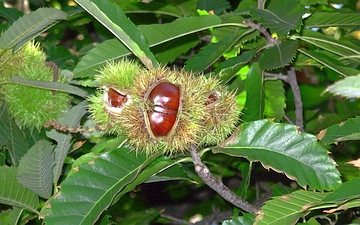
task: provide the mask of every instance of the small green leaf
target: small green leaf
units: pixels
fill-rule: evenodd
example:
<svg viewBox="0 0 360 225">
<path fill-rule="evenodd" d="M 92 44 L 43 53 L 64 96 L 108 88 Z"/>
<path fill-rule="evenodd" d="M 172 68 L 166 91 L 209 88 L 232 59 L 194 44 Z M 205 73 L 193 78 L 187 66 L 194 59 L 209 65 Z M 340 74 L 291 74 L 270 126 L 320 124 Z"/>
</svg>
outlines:
<svg viewBox="0 0 360 225">
<path fill-rule="evenodd" d="M 301 25 L 301 18 L 306 11 L 306 9 L 295 0 L 272 0 L 266 9 L 260 9 L 253 7 L 250 12 L 254 19 L 258 19 L 261 24 L 266 28 L 270 28 L 271 32 L 273 32 L 280 36 L 287 34 L 291 30 L 297 28 Z"/>
<path fill-rule="evenodd" d="M 317 28 L 336 27 L 351 27 L 360 26 L 359 12 L 315 12 L 309 17 L 305 20 L 305 28 L 309 29 L 310 28 Z"/>
<path fill-rule="evenodd" d="M 102 24 L 111 32 L 135 55 L 140 59 L 147 68 L 157 67 L 158 63 L 150 50 L 148 45 L 145 40 L 144 36 L 138 28 L 124 13 L 118 5 L 111 2 L 107 0 L 77 0 L 76 2 Z"/>
<path fill-rule="evenodd" d="M 263 119 L 264 105 L 263 72 L 263 70 L 259 67 L 259 63 L 253 63 L 251 66 L 246 79 L 245 84 L 246 98 L 246 102 L 242 114 L 241 119 L 246 122 L 258 120 Z"/>
<path fill-rule="evenodd" d="M 290 194 L 276 197 L 266 202 L 257 216 L 254 224 L 259 225 L 267 225 L 290 224 L 296 224 L 299 218 L 306 216 L 310 212 L 308 208 L 312 206 L 323 205 L 322 201 L 329 193 L 322 193 L 300 190 Z"/>
<path fill-rule="evenodd" d="M 40 140 L 36 144 L 32 146 L 20 161 L 18 169 L 18 173 L 16 177 L 19 183 L 25 187 L 33 191 L 41 197 L 47 199 L 51 197 L 52 193 L 52 175 L 53 175 L 52 171 L 54 160 L 53 151 L 55 147 L 48 141 Z"/>
<path fill-rule="evenodd" d="M 299 133 L 296 126 L 287 124 L 279 124 L 271 122 L 266 119 L 242 124 L 240 134 L 234 135 L 229 141 L 230 146 L 226 146 L 219 148 L 212 150 L 216 153 L 222 153 L 238 157 L 245 157 L 251 161 L 260 161 L 265 168 L 271 168 L 279 172 L 283 172 L 291 179 L 297 181 L 300 186 L 308 186 L 312 189 L 323 190 L 332 190 L 337 188 L 341 183 L 340 174 L 335 164 L 328 154 L 326 149 L 319 144 L 313 135 L 305 133 Z"/>
<path fill-rule="evenodd" d="M 334 84 L 326 88 L 325 92 L 329 92 L 335 95 L 339 95 L 343 97 L 350 98 L 360 98 L 360 76 L 350 76 L 352 77 L 347 77 L 343 79 L 338 81 Z"/>
<path fill-rule="evenodd" d="M 259 63 L 261 68 L 269 69 L 273 69 L 283 67 L 288 65 L 293 59 L 295 55 L 296 51 L 298 47 L 298 41 L 290 40 L 287 40 L 283 41 L 279 44 L 265 50 L 264 51 L 260 58 Z"/>
<path fill-rule="evenodd" d="M 339 124 L 335 124 L 320 132 L 318 136 L 319 140 L 324 143 L 327 144 L 338 143 L 336 142 L 355 140 L 360 140 L 360 129 L 359 131 L 360 123 L 360 117 L 355 117 L 357 118 L 351 118 Z"/>
<path fill-rule="evenodd" d="M 18 207 L 13 207 L 12 209 L 4 210 L 0 213 L 0 225 L 16 225 L 20 224 L 19 221 L 20 217 L 21 219 L 21 214 L 23 213 L 23 209 L 22 209 Z"/>
<path fill-rule="evenodd" d="M 2 166 L 0 168 L 0 176 L 1 180 L 0 185 L 0 203 L 9 205 L 22 208 L 34 213 L 39 214 L 39 212 L 35 209 L 37 209 L 39 202 L 38 196 L 35 193 L 19 184 L 16 179 L 16 168 L 12 167 Z"/>
<path fill-rule="evenodd" d="M 31 40 L 39 35 L 54 25 L 60 20 L 66 19 L 67 15 L 66 13 L 60 10 L 53 8 L 41 8 L 37 10 L 25 15 L 12 24 L 0 37 L 0 47 L 3 49 L 8 49 L 13 48 L 14 52 L 23 46 L 27 42 Z"/>
</svg>

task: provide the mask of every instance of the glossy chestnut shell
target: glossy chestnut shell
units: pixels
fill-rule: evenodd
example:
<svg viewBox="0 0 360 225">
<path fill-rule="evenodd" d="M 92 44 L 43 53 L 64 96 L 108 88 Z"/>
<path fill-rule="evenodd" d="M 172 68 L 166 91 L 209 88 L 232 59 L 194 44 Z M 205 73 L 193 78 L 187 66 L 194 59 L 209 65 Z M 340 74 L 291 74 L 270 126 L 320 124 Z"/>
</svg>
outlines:
<svg viewBox="0 0 360 225">
<path fill-rule="evenodd" d="M 166 140 L 171 137 L 175 130 L 178 122 L 178 113 L 181 109 L 181 91 L 180 87 L 170 82 L 166 79 L 162 79 L 152 85 L 145 95 L 145 99 L 148 103 L 149 107 L 145 114 L 145 119 L 147 128 L 150 135 L 153 139 L 158 140 Z"/>
<path fill-rule="evenodd" d="M 129 97 L 128 95 L 120 91 L 113 87 L 105 87 L 105 90 L 103 100 L 105 105 L 105 109 L 110 113 L 116 115 L 120 113 L 123 108 L 125 104 L 129 103 L 130 98 Z"/>
</svg>

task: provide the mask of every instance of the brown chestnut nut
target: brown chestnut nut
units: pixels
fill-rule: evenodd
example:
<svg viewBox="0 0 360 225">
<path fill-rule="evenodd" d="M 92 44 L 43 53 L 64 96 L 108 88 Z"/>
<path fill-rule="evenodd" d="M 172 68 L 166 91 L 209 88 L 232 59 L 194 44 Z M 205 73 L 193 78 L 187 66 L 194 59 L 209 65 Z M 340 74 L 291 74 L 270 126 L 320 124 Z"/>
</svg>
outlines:
<svg viewBox="0 0 360 225">
<path fill-rule="evenodd" d="M 125 104 L 128 104 L 130 101 L 130 96 L 129 96 L 125 93 L 122 92 L 111 86 L 107 87 L 104 87 L 105 90 L 103 96 L 103 100 L 105 107 L 106 111 L 113 115 L 119 115 Z"/>
<path fill-rule="evenodd" d="M 178 112 L 181 108 L 181 98 L 180 100 L 181 92 L 180 87 L 170 82 L 166 79 L 163 79 L 153 84 L 145 95 L 145 99 L 149 102 L 149 108 L 146 113 L 145 118 L 146 126 L 151 137 L 156 140 L 166 140 L 171 137 L 174 132 L 176 125 L 178 121 Z"/>
</svg>

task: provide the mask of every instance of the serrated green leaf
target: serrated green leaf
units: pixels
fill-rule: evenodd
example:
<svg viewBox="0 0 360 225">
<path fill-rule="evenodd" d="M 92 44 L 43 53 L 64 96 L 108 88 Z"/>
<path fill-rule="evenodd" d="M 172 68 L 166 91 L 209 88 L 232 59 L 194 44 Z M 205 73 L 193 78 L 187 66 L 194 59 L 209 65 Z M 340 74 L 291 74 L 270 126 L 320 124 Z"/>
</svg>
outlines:
<svg viewBox="0 0 360 225">
<path fill-rule="evenodd" d="M 326 88 L 325 92 L 329 92 L 335 95 L 339 95 L 343 97 L 350 98 L 360 98 L 360 76 L 350 76 L 352 77 L 347 77 L 338 81 L 334 84 Z"/>
<path fill-rule="evenodd" d="M 297 220 L 302 217 L 306 215 L 310 212 L 308 209 L 310 206 L 314 206 L 323 204 L 322 199 L 327 196 L 328 193 L 322 193 L 300 190 L 290 194 L 276 197 L 266 202 L 257 216 L 254 224 L 259 225 L 296 224 Z"/>
<path fill-rule="evenodd" d="M 85 224 L 93 224 L 104 210 L 110 205 L 115 195 L 127 185 L 133 181 L 141 170 L 146 166 L 147 160 L 145 154 L 137 154 L 135 150 L 130 152 L 129 148 L 122 147 L 122 148 L 96 156 L 92 160 L 85 164 L 80 165 L 74 168 L 76 172 L 66 178 L 61 184 L 61 190 L 50 202 L 51 210 L 49 215 L 44 218 L 45 223 L 54 225 L 59 224 L 72 224 L 76 225 Z"/>
<path fill-rule="evenodd" d="M 24 133 L 20 129 L 13 118 L 12 120 L 8 111 L 8 108 L 5 102 L 3 102 L 0 107 L 0 148 L 4 145 L 6 145 L 11 159 L 12 165 L 17 168 L 20 158 L 28 151 L 28 144 L 25 137 Z"/>
<path fill-rule="evenodd" d="M 150 47 L 153 47 L 180 37 L 207 29 L 216 25 L 221 24 L 221 19 L 216 16 L 203 16 L 199 17 L 191 17 L 181 18 L 169 23 L 164 24 L 140 25 L 139 28 L 143 33 Z M 117 39 L 112 39 L 99 44 L 85 55 L 77 65 L 74 70 L 75 77 L 78 78 L 93 76 L 98 68 L 106 62 L 119 59 L 130 54 L 129 50 Z"/>
<path fill-rule="evenodd" d="M 54 160 L 53 151 L 55 147 L 48 141 L 40 140 L 33 145 L 19 162 L 18 173 L 16 177 L 19 183 L 25 187 L 31 190 L 41 197 L 47 199 L 51 197 L 52 193 L 52 175 L 53 175 L 52 171 Z"/>
<path fill-rule="evenodd" d="M 352 12 L 315 12 L 305 20 L 305 28 L 314 28 L 335 27 L 350 27 L 359 26 L 360 24 L 360 18 L 359 13 L 355 12 L 351 13 Z"/>
<path fill-rule="evenodd" d="M 145 40 L 144 36 L 135 24 L 133 24 L 131 20 L 129 20 L 119 6 L 107 0 L 77 0 L 76 2 L 102 24 L 111 32 L 135 55 L 140 59 L 147 68 L 157 67 L 158 63 Z"/>
<path fill-rule="evenodd" d="M 25 15 L 12 24 L 0 37 L 0 47 L 3 49 L 8 49 L 13 48 L 14 52 L 23 46 L 27 42 L 31 40 L 39 35 L 54 25 L 60 20 L 66 19 L 67 15 L 66 13 L 60 10 L 53 8 L 41 8 L 37 10 Z"/>
<path fill-rule="evenodd" d="M 324 143 L 327 144 L 337 143 L 337 142 L 353 140 L 360 140 L 360 129 L 359 131 L 360 123 L 360 117 L 355 117 L 357 118 L 351 118 L 339 124 L 335 124 L 320 132 L 318 136 L 319 140 Z"/>
<path fill-rule="evenodd" d="M 288 65 L 293 59 L 296 53 L 296 51 L 298 47 L 298 41 L 290 40 L 286 40 L 284 41 L 283 41 L 279 44 L 265 50 L 261 56 L 259 61 L 260 67 L 267 69 L 273 69 L 283 67 Z"/>
<path fill-rule="evenodd" d="M 333 38 L 320 33 L 309 30 L 304 30 L 301 35 L 294 35 L 290 37 L 293 39 L 299 39 L 314 45 L 325 50 L 333 53 L 339 56 L 352 62 L 359 63 L 360 63 L 360 47 L 351 43 L 344 39 L 345 40 L 337 40 Z"/>
<path fill-rule="evenodd" d="M 278 80 L 274 81 L 266 81 L 264 84 L 265 105 L 264 110 L 264 117 L 274 119 L 275 122 L 280 122 L 283 118 L 285 115 L 286 99 L 284 86 L 282 81 Z"/>
<path fill-rule="evenodd" d="M 338 204 L 343 203 L 346 201 L 357 198 L 360 198 L 359 185 L 360 187 L 360 177 L 356 177 L 351 180 L 344 183 L 337 189 L 333 192 L 326 196 L 323 200 L 325 202 L 334 202 Z"/>
<path fill-rule="evenodd" d="M 39 214 L 39 212 L 35 209 L 37 209 L 39 202 L 38 196 L 35 193 L 19 184 L 16 179 L 16 168 L 12 167 L 2 166 L 0 168 L 0 176 L 1 180 L 0 185 L 0 203 L 9 205 L 22 208 L 34 213 Z"/>
<path fill-rule="evenodd" d="M 247 122 L 256 120 L 263 119 L 264 105 L 263 72 L 263 70 L 259 67 L 259 63 L 253 63 L 250 68 L 245 82 L 246 102 L 241 117 L 242 120 Z"/>
<path fill-rule="evenodd" d="M 245 157 L 251 161 L 260 161 L 265 168 L 271 168 L 279 172 L 283 172 L 291 179 L 297 181 L 300 186 L 308 186 L 312 189 L 323 190 L 332 190 L 337 188 L 341 183 L 340 174 L 335 164 L 329 156 L 326 149 L 319 144 L 313 135 L 305 133 L 299 133 L 296 126 L 287 124 L 279 124 L 266 120 L 259 120 L 242 124 L 240 133 L 234 135 L 229 141 L 229 147 L 226 142 L 224 147 L 212 150 L 216 153 L 222 153 L 239 157 Z"/>
<path fill-rule="evenodd" d="M 330 57 L 323 53 L 316 51 L 311 51 L 302 48 L 297 50 L 310 58 L 311 58 L 315 60 L 324 66 L 344 76 L 358 75 L 359 71 L 353 68 L 345 66 L 337 60 Z"/>
<path fill-rule="evenodd" d="M 56 185 L 62 172 L 63 165 L 71 145 L 72 135 L 60 132 L 53 129 L 50 131 L 46 132 L 46 135 L 57 142 L 57 145 L 54 151 L 54 157 L 53 178 L 53 183 Z M 67 113 L 56 121 L 58 123 L 65 126 L 72 127 L 79 126 L 81 118 L 85 115 L 86 111 L 87 101 L 83 101 L 69 110 Z"/>
<path fill-rule="evenodd" d="M 22 78 L 17 76 L 10 77 L 10 81 L 14 83 L 28 86 L 33 87 L 41 88 L 43 89 L 52 90 L 69 93 L 72 94 L 85 98 L 87 96 L 87 92 L 79 88 L 78 87 L 63 83 L 57 82 L 51 82 L 41 81 L 29 79 Z"/>
<path fill-rule="evenodd" d="M 272 0 L 266 9 L 259 9 L 253 6 L 250 13 L 255 19 L 259 19 L 259 22 L 266 28 L 270 28 L 271 32 L 276 34 L 279 36 L 286 35 L 289 31 L 298 27 L 301 25 L 301 18 L 306 11 L 306 9 L 295 0 Z"/>
</svg>

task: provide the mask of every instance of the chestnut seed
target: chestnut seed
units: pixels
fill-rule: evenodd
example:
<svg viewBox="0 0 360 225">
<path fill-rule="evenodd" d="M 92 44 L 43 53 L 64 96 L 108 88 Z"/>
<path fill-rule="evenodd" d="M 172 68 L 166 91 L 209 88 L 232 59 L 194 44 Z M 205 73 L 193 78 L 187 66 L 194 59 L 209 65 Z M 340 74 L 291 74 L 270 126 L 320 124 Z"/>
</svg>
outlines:
<svg viewBox="0 0 360 225">
<path fill-rule="evenodd" d="M 181 94 L 180 87 L 170 82 L 166 79 L 162 79 L 154 84 L 149 89 L 145 95 L 145 100 L 149 102 L 149 108 L 146 113 L 145 118 L 146 126 L 151 137 L 156 140 L 166 140 L 171 137 L 175 130 L 178 119 L 177 115 L 179 110 L 181 110 L 181 102 L 180 98 Z"/>
<path fill-rule="evenodd" d="M 113 87 L 104 87 L 105 91 L 104 90 L 103 100 L 105 107 L 106 110 L 111 114 L 115 115 L 119 115 L 123 108 L 126 103 L 127 105 L 130 101 L 130 96 L 120 91 Z"/>
<path fill-rule="evenodd" d="M 126 95 L 122 94 L 119 92 L 118 92 L 112 88 L 109 88 L 108 93 L 108 102 L 110 106 L 117 108 L 121 107 L 127 100 L 127 99 Z"/>
</svg>

